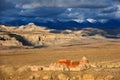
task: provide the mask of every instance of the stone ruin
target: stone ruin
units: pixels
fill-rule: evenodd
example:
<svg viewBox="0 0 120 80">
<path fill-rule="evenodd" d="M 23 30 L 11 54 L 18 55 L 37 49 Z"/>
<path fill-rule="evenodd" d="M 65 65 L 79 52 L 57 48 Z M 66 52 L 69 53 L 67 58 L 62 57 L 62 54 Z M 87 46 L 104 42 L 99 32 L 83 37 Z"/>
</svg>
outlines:
<svg viewBox="0 0 120 80">
<path fill-rule="evenodd" d="M 50 66 L 29 66 L 30 70 L 33 71 L 37 71 L 41 70 L 48 71 L 80 71 L 85 70 L 90 68 L 90 65 L 88 60 L 85 56 L 83 57 L 82 58 L 80 61 L 75 61 L 63 59 L 61 59 L 57 62 L 59 63 L 55 63 L 48 65 Z"/>
<path fill-rule="evenodd" d="M 47 66 L 29 66 L 28 68 L 32 71 L 42 71 L 40 70 L 47 71 L 82 71 L 90 69 L 96 70 L 99 69 L 107 69 L 105 68 L 113 69 L 114 67 L 114 69 L 118 68 L 116 69 L 120 68 L 120 65 L 118 65 L 120 63 L 117 63 L 117 66 L 115 63 L 108 63 L 110 62 L 104 63 L 104 64 L 99 62 L 99 64 L 94 63 L 90 63 L 88 59 L 84 56 L 83 56 L 80 61 L 75 61 L 64 59 L 60 59 L 57 63 L 53 63 Z M 109 65 L 111 64 L 111 66 Z"/>
<path fill-rule="evenodd" d="M 30 67 L 30 65 L 14 67 L 6 66 L 0 66 L 0 70 L 8 76 L 9 80 L 28 80 L 28 79 L 18 79 L 16 79 L 21 77 L 18 74 L 17 77 L 13 75 L 16 75 L 16 71 L 19 74 L 23 75 L 23 77 L 21 78 L 29 78 L 29 79 L 30 80 L 118 80 L 120 79 L 119 74 L 120 65 L 115 68 L 115 65 L 114 68 L 112 68 L 108 66 L 107 65 L 107 69 L 105 68 L 106 69 L 101 69 L 101 67 L 97 66 L 99 64 L 96 64 L 90 63 L 88 59 L 84 56 L 80 61 L 75 61 L 63 59 L 61 59 L 56 63 L 51 64 L 47 66 L 43 66 L 31 65 Z M 3 79 L 3 80 L 7 80 L 8 79 Z M 11 74 L 12 72 L 12 76 Z M 2 77 L 4 78 L 4 76 Z M 107 63 L 108 65 L 108 62 Z M 28 75 L 25 75 L 26 74 Z"/>
</svg>

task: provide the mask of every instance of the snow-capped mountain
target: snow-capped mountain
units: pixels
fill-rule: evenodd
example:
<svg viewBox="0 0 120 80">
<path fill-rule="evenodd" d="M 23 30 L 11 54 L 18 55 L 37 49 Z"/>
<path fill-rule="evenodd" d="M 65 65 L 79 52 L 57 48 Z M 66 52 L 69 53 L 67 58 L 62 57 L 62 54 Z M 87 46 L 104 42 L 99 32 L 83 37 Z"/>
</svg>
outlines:
<svg viewBox="0 0 120 80">
<path fill-rule="evenodd" d="M 88 27 L 103 29 L 104 30 L 111 34 L 117 34 L 119 32 L 120 34 L 120 20 L 114 19 L 104 20 L 106 19 L 101 19 L 97 20 L 89 18 L 87 19 L 82 20 L 80 19 L 55 19 L 45 18 L 47 19 L 39 18 L 31 18 L 33 17 L 29 18 L 30 17 L 26 18 L 22 17 L 21 18 L 17 17 L 16 18 L 6 17 L 0 17 L 0 24 L 3 25 L 18 26 L 25 25 L 29 23 L 35 23 L 36 25 L 43 26 L 47 28 L 61 30 L 72 29 L 72 30 L 76 29 L 80 29 Z"/>
</svg>

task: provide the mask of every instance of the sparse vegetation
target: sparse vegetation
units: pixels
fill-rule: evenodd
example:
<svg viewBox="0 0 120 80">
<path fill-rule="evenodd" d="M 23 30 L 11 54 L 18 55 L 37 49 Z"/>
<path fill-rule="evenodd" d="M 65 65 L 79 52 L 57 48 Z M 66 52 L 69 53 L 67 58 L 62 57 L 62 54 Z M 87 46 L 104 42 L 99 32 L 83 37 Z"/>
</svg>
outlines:
<svg viewBox="0 0 120 80">
<path fill-rule="evenodd" d="M 26 26 L 22 26 L 18 28 L 13 28 L 15 27 L 9 28 L 5 27 L 5 26 L 0 28 L 2 31 L 2 29 L 5 31 L 0 33 L 0 80 L 119 80 L 120 78 L 119 73 L 120 75 L 120 58 L 119 60 L 120 54 L 120 39 L 109 39 L 105 38 L 106 33 L 104 31 L 97 29 L 93 30 L 92 28 L 87 29 L 83 29 L 81 35 L 81 30 L 79 31 L 71 31 L 67 30 L 62 33 L 50 33 L 50 30 L 48 30 L 44 28 L 39 28 L 33 24 L 30 24 Z M 84 66 L 82 67 L 86 67 L 81 70 L 78 69 L 76 70 L 68 68 L 64 70 L 57 70 L 57 67 L 53 67 L 48 64 L 56 63 L 59 59 L 66 59 L 76 61 L 80 61 L 80 60 L 82 56 L 86 56 L 89 60 L 90 62 L 89 66 Z M 38 67 L 40 66 L 45 66 L 44 68 Z M 84 34 L 86 36 L 81 36 Z M 52 67 L 52 69 L 48 69 L 50 68 Z M 99 34 L 101 35 L 96 35 Z"/>
</svg>

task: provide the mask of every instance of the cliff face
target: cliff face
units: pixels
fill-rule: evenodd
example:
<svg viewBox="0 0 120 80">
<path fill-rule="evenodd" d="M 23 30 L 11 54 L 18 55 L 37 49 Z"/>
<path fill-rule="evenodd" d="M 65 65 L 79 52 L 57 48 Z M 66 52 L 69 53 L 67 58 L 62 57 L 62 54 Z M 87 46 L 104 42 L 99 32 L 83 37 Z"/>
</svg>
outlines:
<svg viewBox="0 0 120 80">
<path fill-rule="evenodd" d="M 55 45 L 62 44 L 68 42 L 70 42 L 68 41 L 72 39 L 76 36 L 73 34 L 51 34 L 53 33 L 48 34 L 44 34 L 40 33 L 38 34 L 32 33 L 34 34 L 18 34 L 20 35 L 29 42 L 33 45 L 37 46 L 42 45 Z"/>
<path fill-rule="evenodd" d="M 59 33 L 55 33 L 57 32 L 56 30 L 53 30 L 47 29 L 44 27 L 37 26 L 32 23 L 29 23 L 29 24 L 25 26 L 15 27 L 3 26 L 5 25 L 0 26 L 0 29 L 1 33 L 3 33 L 3 32 L 5 33 L 0 35 L 0 41 L 2 46 L 19 46 L 23 45 L 24 46 L 44 46 L 42 45 L 46 46 L 57 45 L 61 45 L 66 43 L 70 43 L 71 40 L 75 39 L 79 39 L 79 40 L 83 37 L 94 36 L 98 35 L 100 36 L 104 36 L 107 34 L 102 30 L 92 28 L 88 28 L 76 31 L 66 30 L 63 31 L 59 31 L 58 32 Z"/>
<path fill-rule="evenodd" d="M 22 46 L 22 43 L 15 39 L 17 38 L 13 37 L 12 37 L 7 34 L 8 33 L 0 32 L 0 46 Z"/>
<path fill-rule="evenodd" d="M 0 26 L 0 30 L 6 32 L 7 32 L 6 35 L 8 34 L 8 35 L 10 39 L 12 38 L 17 39 L 15 40 L 22 43 L 22 45 L 29 46 L 37 46 L 46 45 L 44 46 L 58 45 L 63 44 L 69 42 L 69 40 L 73 39 L 75 36 L 75 34 L 71 33 L 67 34 L 61 33 L 57 34 L 59 33 L 55 34 L 57 33 L 50 33 L 53 31 L 49 29 L 44 28 L 46 27 L 40 27 L 39 25 L 39 27 L 33 24 L 34 23 L 29 23 L 28 25 L 24 26 L 17 27 L 13 27 L 3 26 L 4 25 Z M 9 42 L 7 43 L 7 41 L 11 41 L 12 40 L 8 40 L 4 43 L 8 44 L 8 43 L 13 44 Z M 64 32 L 66 33 L 65 30 Z M 14 40 L 13 42 L 15 42 Z M 67 31 L 68 33 L 68 30 Z"/>
</svg>

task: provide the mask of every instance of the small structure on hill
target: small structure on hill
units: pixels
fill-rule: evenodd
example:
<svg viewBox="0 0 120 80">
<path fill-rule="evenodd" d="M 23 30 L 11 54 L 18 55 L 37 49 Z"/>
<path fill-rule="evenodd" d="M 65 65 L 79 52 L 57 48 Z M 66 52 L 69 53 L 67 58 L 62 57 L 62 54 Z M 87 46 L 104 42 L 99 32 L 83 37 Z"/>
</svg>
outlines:
<svg viewBox="0 0 120 80">
<path fill-rule="evenodd" d="M 80 61 L 75 61 L 63 59 L 59 60 L 58 64 L 59 63 L 61 65 L 63 65 L 69 67 L 78 67 L 80 65 L 85 65 L 89 64 L 89 61 L 88 60 L 84 55 Z"/>
<path fill-rule="evenodd" d="M 79 65 L 79 61 L 73 61 L 64 59 L 60 59 L 62 60 L 59 60 L 59 64 L 62 65 L 64 65 L 68 67 L 75 67 Z"/>
<path fill-rule="evenodd" d="M 82 58 L 80 61 L 74 61 L 65 59 L 61 59 L 57 62 L 59 63 L 55 63 L 48 65 L 50 66 L 31 66 L 28 68 L 32 71 L 37 71 L 41 70 L 50 71 L 79 71 L 86 70 L 90 68 L 90 65 L 88 60 L 85 56 L 83 57 Z"/>
</svg>

